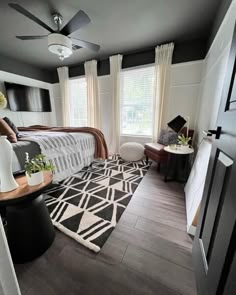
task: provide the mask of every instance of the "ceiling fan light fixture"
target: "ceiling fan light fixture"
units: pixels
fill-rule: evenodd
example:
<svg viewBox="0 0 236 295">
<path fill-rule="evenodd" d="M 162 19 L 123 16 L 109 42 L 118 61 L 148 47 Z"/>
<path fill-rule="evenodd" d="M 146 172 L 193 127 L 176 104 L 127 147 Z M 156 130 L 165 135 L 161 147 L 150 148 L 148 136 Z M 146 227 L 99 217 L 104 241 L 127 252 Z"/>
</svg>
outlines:
<svg viewBox="0 0 236 295">
<path fill-rule="evenodd" d="M 72 48 L 72 42 L 70 38 L 61 34 L 55 33 L 53 33 L 48 35 L 48 50 L 54 54 L 58 55 L 59 59 L 62 60 L 63 60 L 68 57 L 73 53 Z"/>
</svg>

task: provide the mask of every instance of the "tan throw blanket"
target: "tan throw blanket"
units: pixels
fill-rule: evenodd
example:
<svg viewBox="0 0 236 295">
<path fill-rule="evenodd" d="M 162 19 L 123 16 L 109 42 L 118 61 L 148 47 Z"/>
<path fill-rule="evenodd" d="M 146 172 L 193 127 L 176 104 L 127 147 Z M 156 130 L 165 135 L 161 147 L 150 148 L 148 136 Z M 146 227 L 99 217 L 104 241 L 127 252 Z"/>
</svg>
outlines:
<svg viewBox="0 0 236 295">
<path fill-rule="evenodd" d="M 100 158 L 107 159 L 108 157 L 108 150 L 106 142 L 103 133 L 99 130 L 95 128 L 89 127 L 52 127 L 40 125 L 32 125 L 34 126 L 24 127 L 18 127 L 19 132 L 20 131 L 39 131 L 66 132 L 71 133 L 78 132 L 89 133 L 93 135 L 95 139 L 96 144 L 95 147 L 95 152 L 94 157 L 96 158 Z"/>
</svg>

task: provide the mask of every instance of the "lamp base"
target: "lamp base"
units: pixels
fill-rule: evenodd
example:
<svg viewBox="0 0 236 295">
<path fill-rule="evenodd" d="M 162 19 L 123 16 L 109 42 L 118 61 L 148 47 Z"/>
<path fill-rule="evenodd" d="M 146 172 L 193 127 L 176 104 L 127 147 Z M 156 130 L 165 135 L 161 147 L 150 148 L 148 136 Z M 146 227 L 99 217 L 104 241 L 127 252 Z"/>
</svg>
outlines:
<svg viewBox="0 0 236 295">
<path fill-rule="evenodd" d="M 0 136 L 0 164 L 1 162 L 0 169 L 0 177 L 1 183 L 0 188 L 0 192 L 8 192 L 13 190 L 17 188 L 19 186 L 18 185 L 13 176 L 12 171 L 12 151 L 13 149 L 11 143 L 7 140 L 7 136 Z"/>
</svg>

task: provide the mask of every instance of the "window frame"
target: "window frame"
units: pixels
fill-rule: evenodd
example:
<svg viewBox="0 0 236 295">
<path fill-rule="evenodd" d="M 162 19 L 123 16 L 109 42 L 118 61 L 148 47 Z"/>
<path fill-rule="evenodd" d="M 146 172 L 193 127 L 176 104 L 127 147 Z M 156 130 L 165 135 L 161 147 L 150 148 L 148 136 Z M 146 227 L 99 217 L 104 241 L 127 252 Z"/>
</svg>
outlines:
<svg viewBox="0 0 236 295">
<path fill-rule="evenodd" d="M 86 76 L 84 75 L 80 76 L 77 76 L 69 78 L 69 83 L 73 82 L 75 80 L 85 79 L 85 83 L 86 81 Z M 78 127 L 86 127 L 88 124 L 88 109 L 87 111 L 87 122 L 86 126 L 75 126 Z M 71 99 L 71 94 L 70 97 L 70 119 L 71 117 L 71 102 L 72 104 Z M 87 106 L 88 108 L 88 99 L 86 96 L 86 100 Z M 70 122 L 70 126 L 72 127 L 76 127 L 72 124 L 71 123 L 71 119 Z M 87 90 L 87 82 L 86 84 L 86 92 Z M 70 92 L 71 90 L 71 85 L 70 87 Z"/>
<path fill-rule="evenodd" d="M 147 64 L 136 66 L 124 68 L 121 69 L 121 75 L 123 72 L 127 72 L 129 71 L 153 67 L 155 71 L 155 63 L 151 63 Z M 121 126 L 120 128 L 120 137 L 124 137 L 137 138 L 152 138 L 152 134 L 150 135 L 143 135 L 122 133 Z M 120 120 L 121 118 L 121 92 L 120 94 Z M 120 78 L 120 85 L 121 83 L 121 76 Z M 154 106 L 154 100 L 153 102 L 153 108 Z M 154 71 L 154 75 L 155 73 Z"/>
</svg>

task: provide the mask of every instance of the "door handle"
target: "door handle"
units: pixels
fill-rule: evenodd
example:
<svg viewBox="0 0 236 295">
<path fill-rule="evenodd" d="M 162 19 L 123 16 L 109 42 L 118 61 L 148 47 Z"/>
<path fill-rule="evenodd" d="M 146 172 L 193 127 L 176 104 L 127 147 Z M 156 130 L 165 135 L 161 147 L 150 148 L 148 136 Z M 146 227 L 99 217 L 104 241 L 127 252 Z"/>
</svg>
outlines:
<svg viewBox="0 0 236 295">
<path fill-rule="evenodd" d="M 221 126 L 218 126 L 216 130 L 211 130 L 205 131 L 204 129 L 204 134 L 206 134 L 206 136 L 210 136 L 215 135 L 215 139 L 219 139 L 221 134 L 222 128 Z"/>
</svg>

